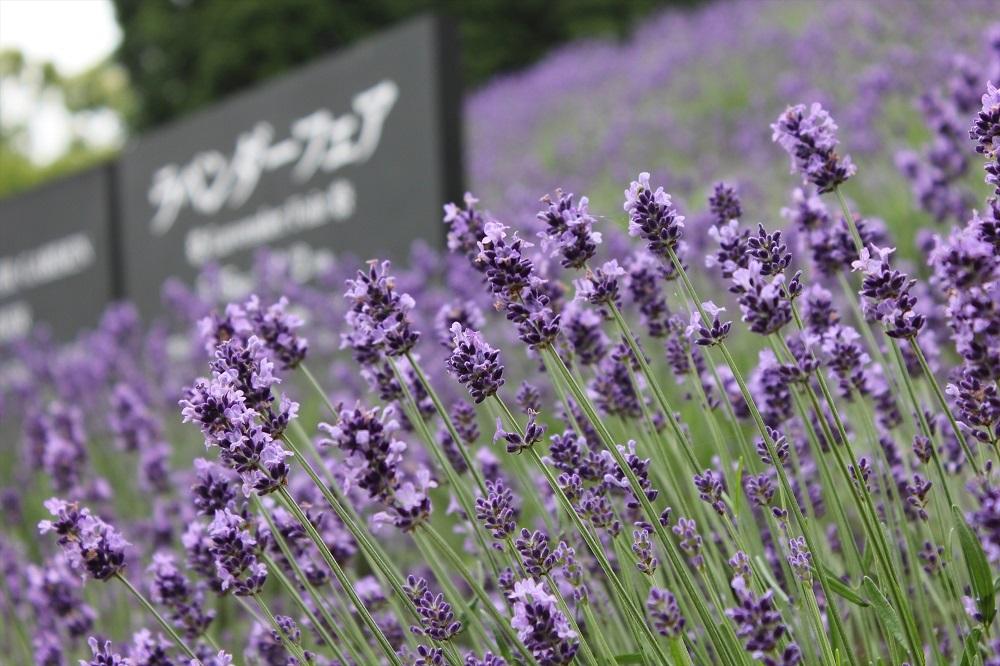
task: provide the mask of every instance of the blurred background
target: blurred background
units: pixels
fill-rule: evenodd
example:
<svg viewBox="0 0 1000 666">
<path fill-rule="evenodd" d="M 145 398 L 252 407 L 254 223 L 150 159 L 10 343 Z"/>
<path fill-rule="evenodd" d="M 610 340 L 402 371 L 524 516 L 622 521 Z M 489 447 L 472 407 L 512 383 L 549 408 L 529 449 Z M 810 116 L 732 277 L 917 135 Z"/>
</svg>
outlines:
<svg viewBox="0 0 1000 666">
<path fill-rule="evenodd" d="M 430 11 L 443 12 L 457 20 L 463 43 L 469 45 L 461 57 L 464 84 L 473 91 L 498 74 L 514 72 L 535 62 L 557 46 L 574 39 L 598 37 L 616 41 L 626 38 L 636 21 L 663 6 L 694 6 L 697 0 L 640 0 L 624 3 L 613 0 L 521 0 L 513 3 L 500 0 L 375 0 L 363 2 L 316 0 L 152 0 L 0 0 L 0 196 L 9 195 L 57 176 L 71 173 L 114 156 L 129 136 L 156 127 L 413 16 Z"/>
<path fill-rule="evenodd" d="M 764 183 L 787 184 L 771 177 L 784 168 L 784 158 L 770 143 L 768 124 L 788 102 L 823 101 L 840 124 L 848 152 L 872 157 L 862 165 L 872 175 L 854 195 L 862 205 L 874 196 L 891 226 L 902 216 L 930 220 L 911 195 L 914 178 L 907 180 L 896 162 L 903 147 L 919 147 L 930 138 L 928 99 L 951 85 L 949 78 L 983 80 L 990 62 L 989 25 L 996 18 L 994 2 L 880 2 L 636 0 L 515 0 L 374 0 L 362 3 L 319 0 L 0 0 L 0 198 L 111 158 L 130 138 L 427 10 L 445 12 L 457 21 L 461 38 L 461 66 L 465 87 L 466 183 L 498 213 L 520 213 L 554 185 L 584 193 L 617 211 L 619 189 L 638 168 L 661 171 L 675 194 L 699 204 L 715 180 L 757 174 L 743 196 L 778 208 L 784 192 L 761 192 Z M 902 228 L 904 254 L 919 223 Z M 969 187 L 978 188 L 978 173 L 968 179 Z"/>
</svg>

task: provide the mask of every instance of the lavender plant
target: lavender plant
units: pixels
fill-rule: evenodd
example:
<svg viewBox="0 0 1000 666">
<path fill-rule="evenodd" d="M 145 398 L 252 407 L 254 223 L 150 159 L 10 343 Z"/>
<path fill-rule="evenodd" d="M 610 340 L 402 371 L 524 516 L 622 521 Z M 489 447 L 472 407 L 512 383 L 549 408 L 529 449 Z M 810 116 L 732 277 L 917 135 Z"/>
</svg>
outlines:
<svg viewBox="0 0 1000 666">
<path fill-rule="evenodd" d="M 664 664 L 996 664 L 996 577 L 1000 558 L 1000 200 L 1000 106 L 995 33 L 988 32 L 986 62 L 959 60 L 943 87 L 920 101 L 935 136 L 901 163 L 921 206 L 942 226 L 920 242 L 927 262 L 908 264 L 898 228 L 878 221 L 878 201 L 861 196 L 875 160 L 862 120 L 851 115 L 839 129 L 825 102 L 775 109 L 770 160 L 789 158 L 798 183 L 776 174 L 787 201 L 780 213 L 752 194 L 774 183 L 721 184 L 705 173 L 706 211 L 695 211 L 665 185 L 681 179 L 641 171 L 613 207 L 534 183 L 531 215 L 493 217 L 472 194 L 444 208 L 448 253 L 416 247 L 408 268 L 340 259 L 312 284 L 298 283 L 280 256 L 262 256 L 257 295 L 223 303 L 171 283 L 165 292 L 178 321 L 145 330 L 132 309 L 117 305 L 77 344 L 58 348 L 39 333 L 12 346 L 17 370 L 0 393 L 0 414 L 21 429 L 0 497 L 0 594 L 5 655 L 14 663 L 171 665 L 284 664 L 446 664 L 450 666 Z M 984 169 L 981 207 L 969 174 L 978 161 Z M 689 21 L 713 26 L 711 7 Z"/>
</svg>

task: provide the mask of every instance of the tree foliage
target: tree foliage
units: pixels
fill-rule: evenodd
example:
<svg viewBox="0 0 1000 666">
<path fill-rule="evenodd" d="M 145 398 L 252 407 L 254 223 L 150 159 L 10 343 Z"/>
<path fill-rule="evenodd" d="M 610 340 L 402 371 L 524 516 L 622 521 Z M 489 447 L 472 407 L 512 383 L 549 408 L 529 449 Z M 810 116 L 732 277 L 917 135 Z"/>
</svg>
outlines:
<svg viewBox="0 0 1000 666">
<path fill-rule="evenodd" d="M 124 39 L 115 57 L 128 71 L 137 98 L 131 125 L 140 129 L 158 125 L 339 47 L 423 11 L 442 11 L 456 19 L 463 43 L 461 57 L 466 83 L 474 85 L 495 74 L 524 66 L 564 41 L 590 35 L 622 36 L 639 16 L 655 6 L 665 4 L 694 4 L 698 0 L 421 0 L 239 0 L 114 0 Z"/>
</svg>

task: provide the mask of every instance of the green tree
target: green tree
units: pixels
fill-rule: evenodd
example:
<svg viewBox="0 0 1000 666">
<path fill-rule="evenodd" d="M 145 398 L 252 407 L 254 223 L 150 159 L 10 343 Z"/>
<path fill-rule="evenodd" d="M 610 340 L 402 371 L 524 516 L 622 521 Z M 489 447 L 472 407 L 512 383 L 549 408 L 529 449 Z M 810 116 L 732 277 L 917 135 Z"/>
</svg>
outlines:
<svg viewBox="0 0 1000 666">
<path fill-rule="evenodd" d="M 587 35 L 623 36 L 639 16 L 662 4 L 694 4 L 697 0 L 457 0 L 159 0 L 113 0 L 124 37 L 116 57 L 129 73 L 137 100 L 130 121 L 137 130 L 158 125 L 397 22 L 425 10 L 442 11 L 457 20 L 463 44 L 461 55 L 465 81 L 473 86 L 493 75 L 527 65 L 561 42 Z"/>
<path fill-rule="evenodd" d="M 34 106 L 39 106 L 45 100 L 59 99 L 70 115 L 71 140 L 65 152 L 56 159 L 46 164 L 37 164 L 29 157 L 27 129 L 23 121 L 12 119 L 6 113 L 0 116 L 0 198 L 53 178 L 81 170 L 110 158 L 118 150 L 116 145 L 96 145 L 90 141 L 80 122 L 90 114 L 111 111 L 123 117 L 131 114 L 132 98 L 125 70 L 110 58 L 72 77 L 63 77 L 51 63 L 30 61 L 18 50 L 0 51 L 0 85 L 17 89 L 28 96 Z"/>
</svg>

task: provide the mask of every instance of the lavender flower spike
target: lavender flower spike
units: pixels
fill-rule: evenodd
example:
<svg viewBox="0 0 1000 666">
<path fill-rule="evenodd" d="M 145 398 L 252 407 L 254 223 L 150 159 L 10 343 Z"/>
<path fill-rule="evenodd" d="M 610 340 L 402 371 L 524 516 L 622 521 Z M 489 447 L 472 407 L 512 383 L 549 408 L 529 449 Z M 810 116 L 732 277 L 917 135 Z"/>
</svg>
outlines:
<svg viewBox="0 0 1000 666">
<path fill-rule="evenodd" d="M 119 573 L 125 568 L 125 550 L 130 544 L 115 530 L 109 525 L 90 513 L 89 509 L 80 507 L 75 503 L 69 503 L 56 497 L 45 501 L 45 507 L 55 519 L 42 521 L 37 525 L 41 534 L 55 532 L 58 537 L 57 541 L 65 553 L 70 566 L 86 573 L 96 580 L 106 580 Z"/>
<path fill-rule="evenodd" d="M 479 332 L 464 328 L 460 323 L 456 322 L 451 325 L 452 338 L 454 346 L 452 352 L 446 361 L 446 368 L 461 384 L 465 386 L 476 403 L 481 403 L 490 396 L 495 395 L 504 382 L 503 375 L 504 368 L 500 360 L 500 352 L 487 344 Z"/>
<path fill-rule="evenodd" d="M 650 189 L 648 172 L 641 172 L 638 177 L 638 181 L 631 182 L 629 189 L 625 191 L 625 199 L 624 210 L 629 214 L 629 235 L 640 236 L 647 242 L 650 252 L 660 257 L 667 257 L 668 251 L 676 247 L 682 234 L 684 217 L 678 214 L 672 203 L 670 195 L 660 187 L 654 191 Z"/>
<path fill-rule="evenodd" d="M 656 587 L 651 587 L 646 604 L 654 628 L 660 634 L 669 638 L 676 638 L 680 636 L 685 626 L 685 622 L 674 595 L 667 590 Z"/>
<path fill-rule="evenodd" d="M 848 156 L 839 157 L 835 151 L 838 141 L 836 134 L 837 126 L 819 103 L 813 103 L 807 113 L 805 105 L 790 106 L 771 126 L 773 131 L 772 140 L 776 142 L 790 155 L 792 163 L 792 173 L 798 172 L 806 181 L 815 184 L 820 193 L 831 192 L 855 174 L 857 169 Z"/>
</svg>

